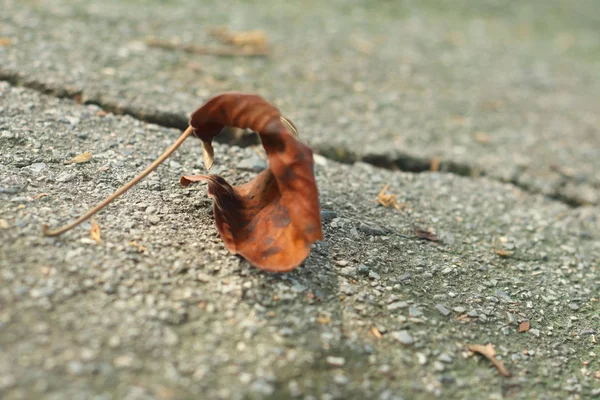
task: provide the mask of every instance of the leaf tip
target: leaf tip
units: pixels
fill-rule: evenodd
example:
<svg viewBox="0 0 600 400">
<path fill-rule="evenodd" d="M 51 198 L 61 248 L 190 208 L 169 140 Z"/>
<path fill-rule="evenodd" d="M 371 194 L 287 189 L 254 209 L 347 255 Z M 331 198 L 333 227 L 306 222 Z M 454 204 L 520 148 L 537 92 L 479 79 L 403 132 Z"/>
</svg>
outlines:
<svg viewBox="0 0 600 400">
<path fill-rule="evenodd" d="M 202 141 L 203 153 L 203 157 L 205 168 L 208 170 L 210 170 L 214 162 L 214 150 L 210 142 L 206 141 Z"/>
</svg>

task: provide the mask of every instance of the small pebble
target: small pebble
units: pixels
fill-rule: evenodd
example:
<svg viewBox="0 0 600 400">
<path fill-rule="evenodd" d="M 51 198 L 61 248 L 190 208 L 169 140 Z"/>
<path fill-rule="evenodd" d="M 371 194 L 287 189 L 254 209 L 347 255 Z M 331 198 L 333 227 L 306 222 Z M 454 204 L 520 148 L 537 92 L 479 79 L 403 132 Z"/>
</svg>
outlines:
<svg viewBox="0 0 600 400">
<path fill-rule="evenodd" d="M 534 336 L 536 337 L 540 337 L 540 331 L 537 329 L 530 329 L 528 332 Z"/>
<path fill-rule="evenodd" d="M 344 366 L 345 362 L 345 359 L 342 357 L 328 356 L 326 359 L 326 361 L 329 365 L 337 367 L 341 367 Z"/>
<path fill-rule="evenodd" d="M 447 316 L 451 313 L 444 305 L 440 304 L 436 304 L 435 307 L 442 315 Z"/>
<path fill-rule="evenodd" d="M 359 274 L 366 275 L 368 275 L 370 271 L 370 268 L 367 266 L 363 264 L 360 264 L 357 269 Z"/>
<path fill-rule="evenodd" d="M 390 304 L 388 304 L 387 309 L 391 311 L 393 310 L 406 308 L 408 307 L 408 303 L 404 301 L 398 301 Z"/>
<path fill-rule="evenodd" d="M 439 372 L 443 372 L 445 369 L 445 367 L 443 363 L 439 361 L 434 361 L 433 366 L 434 371 Z"/>
<path fill-rule="evenodd" d="M 443 353 L 439 355 L 438 360 L 439 360 L 445 363 L 452 363 L 453 361 L 453 357 L 446 353 Z"/>
<path fill-rule="evenodd" d="M 370 278 L 374 280 L 378 280 L 380 279 L 380 275 L 373 271 L 369 271 L 368 275 L 369 277 Z"/>
<path fill-rule="evenodd" d="M 409 316 L 412 317 L 419 317 L 423 315 L 422 311 L 419 309 L 415 307 L 410 307 L 409 310 Z"/>
<path fill-rule="evenodd" d="M 412 336 L 405 330 L 400 331 L 392 332 L 391 335 L 393 339 L 403 344 L 407 345 L 411 345 L 415 342 Z"/>
</svg>

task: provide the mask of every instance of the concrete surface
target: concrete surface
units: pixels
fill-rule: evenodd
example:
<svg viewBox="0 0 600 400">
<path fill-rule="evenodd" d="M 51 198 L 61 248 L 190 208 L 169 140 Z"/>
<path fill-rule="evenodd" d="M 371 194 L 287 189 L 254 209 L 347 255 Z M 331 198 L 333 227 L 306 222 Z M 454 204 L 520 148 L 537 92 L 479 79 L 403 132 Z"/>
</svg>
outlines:
<svg viewBox="0 0 600 400">
<path fill-rule="evenodd" d="M 179 399 L 183 398 L 420 399 L 583 399 L 600 397 L 599 326 L 600 261 L 598 93 L 598 18 L 596 2 L 530 2 L 501 7 L 499 1 L 455 2 L 456 9 L 432 3 L 384 2 L 376 10 L 367 2 L 294 5 L 290 3 L 156 2 L 2 1 L 0 37 L 11 39 L 0 55 L 0 163 L 0 398 L 5 399 Z M 212 93 L 229 89 L 257 91 L 276 103 L 297 125 L 302 136 L 320 152 L 316 168 L 326 240 L 317 243 L 305 264 L 290 274 L 266 274 L 227 252 L 217 235 L 204 186 L 179 188 L 179 175 L 203 172 L 201 146 L 191 139 L 165 165 L 97 216 L 104 242 L 97 244 L 89 237 L 89 223 L 56 239 L 41 237 L 40 224 L 58 225 L 72 219 L 140 171 L 175 138 L 187 115 Z M 266 29 L 274 48 L 271 59 L 223 59 L 148 48 L 143 41 L 150 36 L 209 42 L 208 27 L 221 24 L 235 30 Z M 217 143 L 215 171 L 235 183 L 250 180 L 262 163 L 252 149 Z M 503 378 L 486 358 L 469 355 L 466 345 L 492 343 L 512 375 Z M 388 182 L 402 210 L 377 205 L 377 194 Z M 88 150 L 92 161 L 69 166 L 62 162 Z M 424 172 L 436 156 L 450 173 Z M 416 229 L 435 231 L 438 242 L 420 239 Z M 523 321 L 530 321 L 530 331 L 518 333 Z"/>
<path fill-rule="evenodd" d="M 554 394 L 579 398 L 598 392 L 598 310 L 600 235 L 597 208 L 571 209 L 558 202 L 527 194 L 510 185 L 443 174 L 415 174 L 386 171 L 363 163 L 350 166 L 319 158 L 317 174 L 324 214 L 325 240 L 317 244 L 305 265 L 290 274 L 276 275 L 261 272 L 226 251 L 217 236 L 204 188 L 182 189 L 177 185 L 180 174 L 202 172 L 200 143 L 190 141 L 165 165 L 98 217 L 104 243 L 95 244 L 88 232 L 89 224 L 55 240 L 40 236 L 40 223 L 64 223 L 124 183 L 168 144 L 176 132 L 127 117 L 106 114 L 96 106 L 83 106 L 2 83 L 0 101 L 2 140 L 1 172 L 0 333 L 0 381 L 3 398 L 310 398 L 477 398 L 483 389 L 492 398 L 553 398 Z M 245 181 L 254 173 L 238 168 L 244 160 L 257 158 L 251 149 L 219 145 L 216 149 L 216 171 L 232 181 Z M 465 344 L 492 342 L 514 376 L 503 378 L 486 360 L 468 357 Z M 386 182 L 406 209 L 402 212 L 377 205 L 375 197 Z M 415 228 L 434 229 L 441 243 L 423 241 L 416 236 Z M 68 165 L 62 163 L 85 150 L 95 155 L 89 163 Z M 518 334 L 518 322 L 531 320 L 531 331 Z M 501 258 L 493 249 L 512 252 L 509 258 Z"/>
<path fill-rule="evenodd" d="M 288 111 L 289 117 L 303 126 L 306 139 L 318 151 L 330 158 L 346 161 L 362 159 L 375 164 L 410 171 L 428 170 L 432 160 L 441 160 L 440 168 L 464 175 L 485 175 L 554 197 L 573 205 L 600 204 L 600 6 L 596 0 L 507 2 L 498 0 L 441 2 L 437 1 L 353 2 L 253 2 L 189 1 L 65 1 L 2 0 L 2 35 L 12 41 L 0 51 L 0 77 L 9 81 L 98 104 L 108 109 L 133 114 L 145 120 L 183 129 L 189 114 L 213 93 L 225 90 L 258 91 Z M 152 37 L 202 45 L 216 45 L 208 31 L 221 24 L 234 31 L 264 29 L 271 43 L 272 57 L 265 59 L 221 58 L 147 47 L 146 40 Z"/>
</svg>

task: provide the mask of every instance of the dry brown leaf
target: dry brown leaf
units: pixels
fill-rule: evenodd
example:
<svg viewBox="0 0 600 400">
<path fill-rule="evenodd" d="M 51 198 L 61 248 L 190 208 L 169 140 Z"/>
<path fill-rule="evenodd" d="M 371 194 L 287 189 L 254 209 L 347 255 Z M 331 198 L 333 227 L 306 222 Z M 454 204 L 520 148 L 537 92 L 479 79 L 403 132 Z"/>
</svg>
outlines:
<svg viewBox="0 0 600 400">
<path fill-rule="evenodd" d="M 281 115 L 279 110 L 258 95 L 235 92 L 226 92 L 213 97 L 191 115 L 189 127 L 155 160 L 143 171 L 74 221 L 57 229 L 51 229 L 46 225 L 42 225 L 42 235 L 51 237 L 57 236 L 72 229 L 90 218 L 147 176 L 169 157 L 188 138 L 193 135 L 202 140 L 207 169 L 213 161 L 212 140 L 227 126 L 251 130 L 258 133 L 268 158 L 269 167 L 245 184 L 233 187 L 218 175 L 182 176 L 179 183 L 185 187 L 197 181 L 208 181 L 208 195 L 213 199 L 213 212 L 216 227 L 227 249 L 234 254 L 240 254 L 256 267 L 273 272 L 283 272 L 290 271 L 300 265 L 309 255 L 313 243 L 323 239 L 318 193 L 314 172 L 314 160 L 312 150 L 298 139 L 297 131 L 291 122 Z"/>
<path fill-rule="evenodd" d="M 470 351 L 474 353 L 478 353 L 484 356 L 497 368 L 501 375 L 507 377 L 511 376 L 511 374 L 505 367 L 503 362 L 496 359 L 496 352 L 493 345 L 490 342 L 486 345 L 469 345 L 467 346 Z"/>
<path fill-rule="evenodd" d="M 211 155 L 207 169 L 212 161 L 212 142 L 225 126 L 248 128 L 258 133 L 269 162 L 269 167 L 244 185 L 232 186 L 221 177 L 216 175 L 181 176 L 180 183 L 184 188 L 195 182 L 204 181 L 208 182 L 208 194 L 213 200 L 213 212 L 217 229 L 225 245 L 232 253 L 241 255 L 258 268 L 274 272 L 286 272 L 295 268 L 306 259 L 314 242 L 323 238 L 312 150 L 297 139 L 297 135 L 288 128 L 294 125 L 281 115 L 278 109 L 257 95 L 233 92 L 215 96 L 192 114 L 190 124 L 195 136 L 202 140 L 205 153 Z"/>
<path fill-rule="evenodd" d="M 7 46 L 11 44 L 12 43 L 12 39 L 7 37 L 0 37 L 0 47 L 3 46 Z"/>
<path fill-rule="evenodd" d="M 330 323 L 330 318 L 326 316 L 322 315 L 320 315 L 316 320 L 319 324 L 324 325 L 326 325 Z"/>
<path fill-rule="evenodd" d="M 101 233 L 100 228 L 95 218 L 91 221 L 90 237 L 98 244 L 102 242 L 101 237 Z"/>
<path fill-rule="evenodd" d="M 397 209 L 398 210 L 400 210 L 400 206 L 397 201 L 396 199 L 397 195 L 395 194 L 386 194 L 387 189 L 389 188 L 390 184 L 386 184 L 382 190 L 379 193 L 377 197 L 377 202 L 387 208 L 393 207 Z"/>
<path fill-rule="evenodd" d="M 494 249 L 493 251 L 499 256 L 503 258 L 507 258 L 513 255 L 513 252 L 502 249 Z"/>
<path fill-rule="evenodd" d="M 41 193 L 37 195 L 32 199 L 37 200 L 44 197 L 50 195 L 47 193 Z"/>
<path fill-rule="evenodd" d="M 431 172 L 435 172 L 439 171 L 441 161 L 439 157 L 433 157 L 430 162 L 430 170 Z"/>
<path fill-rule="evenodd" d="M 85 152 L 75 157 L 70 160 L 64 162 L 64 164 L 68 165 L 69 164 L 73 164 L 84 163 L 89 161 L 92 159 L 92 155 L 90 152 L 86 151 Z"/>
<path fill-rule="evenodd" d="M 520 323 L 519 326 L 518 330 L 520 333 L 529 331 L 530 329 L 530 322 L 528 321 L 524 321 Z"/>
</svg>

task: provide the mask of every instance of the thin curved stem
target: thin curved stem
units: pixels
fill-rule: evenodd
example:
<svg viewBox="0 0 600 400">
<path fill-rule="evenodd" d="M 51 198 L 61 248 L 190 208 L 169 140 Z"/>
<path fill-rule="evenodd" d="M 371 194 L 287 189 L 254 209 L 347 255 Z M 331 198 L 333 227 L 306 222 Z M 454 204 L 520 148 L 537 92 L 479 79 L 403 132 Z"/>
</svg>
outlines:
<svg viewBox="0 0 600 400">
<path fill-rule="evenodd" d="M 193 129 L 190 125 L 173 144 L 149 166 L 143 171 L 126 184 L 121 187 L 111 195 L 71 223 L 55 230 L 49 230 L 47 225 L 42 225 L 42 235 L 50 237 L 57 236 L 77 226 L 88 219 L 108 205 L 148 175 L 154 170 L 172 154 L 193 132 Z"/>
</svg>

